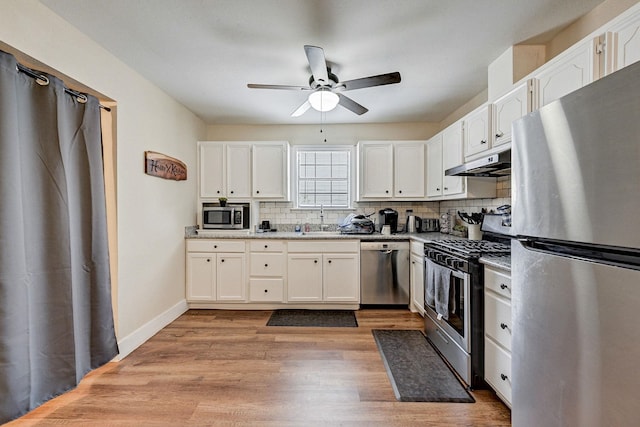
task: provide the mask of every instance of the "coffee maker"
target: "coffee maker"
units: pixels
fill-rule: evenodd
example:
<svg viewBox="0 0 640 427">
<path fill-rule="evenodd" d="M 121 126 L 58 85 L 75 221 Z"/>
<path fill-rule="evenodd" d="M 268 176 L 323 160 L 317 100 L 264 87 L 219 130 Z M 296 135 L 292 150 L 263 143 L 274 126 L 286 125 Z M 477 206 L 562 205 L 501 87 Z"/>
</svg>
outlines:
<svg viewBox="0 0 640 427">
<path fill-rule="evenodd" d="M 384 225 L 388 225 L 390 229 L 391 234 L 397 233 L 398 217 L 398 212 L 390 208 L 386 208 L 379 211 L 379 231 L 381 231 Z"/>
</svg>

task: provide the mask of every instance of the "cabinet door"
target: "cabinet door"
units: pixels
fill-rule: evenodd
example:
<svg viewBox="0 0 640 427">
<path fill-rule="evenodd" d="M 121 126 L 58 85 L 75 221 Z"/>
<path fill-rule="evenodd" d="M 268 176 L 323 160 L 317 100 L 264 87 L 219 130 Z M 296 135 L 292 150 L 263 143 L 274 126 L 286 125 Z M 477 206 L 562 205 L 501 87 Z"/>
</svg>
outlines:
<svg viewBox="0 0 640 427">
<path fill-rule="evenodd" d="M 396 143 L 394 149 L 394 196 L 397 198 L 405 198 L 420 199 L 425 197 L 425 144 L 422 142 L 414 142 L 410 143 Z"/>
<path fill-rule="evenodd" d="M 215 283 L 216 269 L 216 255 L 204 253 L 187 253 L 187 272 L 186 276 L 187 284 L 187 301 L 215 301 L 216 297 Z"/>
<path fill-rule="evenodd" d="M 217 198 L 225 195 L 225 145 L 220 143 L 205 142 L 201 142 L 199 146 L 199 179 L 200 197 L 205 198 Z"/>
<path fill-rule="evenodd" d="M 640 12 L 637 12 L 614 28 L 615 34 L 614 40 L 615 52 L 615 65 L 614 70 L 618 70 L 640 60 Z"/>
<path fill-rule="evenodd" d="M 539 98 L 540 106 L 543 106 L 592 82 L 594 78 L 594 52 L 592 40 L 588 40 L 568 51 L 557 58 L 557 62 L 551 62 L 544 66 L 544 69 L 539 72 L 536 77 L 539 81 Z"/>
<path fill-rule="evenodd" d="M 442 195 L 443 167 L 442 159 L 443 153 L 442 134 L 438 134 L 426 143 L 427 159 L 427 197 L 438 197 Z"/>
<path fill-rule="evenodd" d="M 226 254 L 222 253 L 217 255 L 216 293 L 218 301 L 246 301 L 245 267 L 245 254 L 232 253 Z"/>
<path fill-rule="evenodd" d="M 494 141 L 493 145 L 496 146 L 511 141 L 511 126 L 512 122 L 526 115 L 529 111 L 529 87 L 528 82 L 523 82 L 507 94 L 496 101 L 494 110 L 495 114 L 495 122 Z"/>
<path fill-rule="evenodd" d="M 390 198 L 393 194 L 393 147 L 391 143 L 366 143 L 361 143 L 359 155 L 360 155 L 360 198 Z"/>
<path fill-rule="evenodd" d="M 411 294 L 412 304 L 416 311 L 422 315 L 424 315 L 424 256 L 413 254 L 410 255 L 410 274 Z"/>
<path fill-rule="evenodd" d="M 288 284 L 288 301 L 292 302 L 305 301 L 322 301 L 322 254 L 290 254 L 288 257 L 287 280 Z"/>
<path fill-rule="evenodd" d="M 357 254 L 324 254 L 323 260 L 324 301 L 331 302 L 360 302 L 359 263 L 359 258 Z"/>
<path fill-rule="evenodd" d="M 247 198 L 251 197 L 251 145 L 237 144 L 227 144 L 226 148 L 227 154 L 226 172 L 227 180 L 227 197 L 232 198 Z"/>
<path fill-rule="evenodd" d="M 491 107 L 491 105 L 486 105 L 468 116 L 464 121 L 465 157 L 483 152 L 491 148 L 492 144 Z"/>
<path fill-rule="evenodd" d="M 442 134 L 443 166 L 443 196 L 463 193 L 465 190 L 465 184 L 466 182 L 464 177 L 448 176 L 444 176 L 444 172 L 448 169 L 463 164 L 463 157 L 462 123 L 458 122 L 444 130 Z"/>
<path fill-rule="evenodd" d="M 253 195 L 255 198 L 288 199 L 288 178 L 289 174 L 288 155 L 288 144 L 284 143 L 279 143 L 275 144 L 257 144 L 253 146 L 253 174 L 252 178 L 253 182 Z"/>
</svg>

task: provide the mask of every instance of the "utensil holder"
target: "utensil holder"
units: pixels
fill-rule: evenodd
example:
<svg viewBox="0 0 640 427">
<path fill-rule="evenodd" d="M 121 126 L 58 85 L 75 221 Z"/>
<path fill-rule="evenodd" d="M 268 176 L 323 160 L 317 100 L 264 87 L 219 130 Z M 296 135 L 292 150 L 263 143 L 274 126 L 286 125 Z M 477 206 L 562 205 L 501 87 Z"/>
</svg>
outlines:
<svg viewBox="0 0 640 427">
<path fill-rule="evenodd" d="M 468 238 L 471 240 L 482 240 L 482 232 L 480 229 L 480 224 L 469 224 L 467 225 L 468 231 Z"/>
</svg>

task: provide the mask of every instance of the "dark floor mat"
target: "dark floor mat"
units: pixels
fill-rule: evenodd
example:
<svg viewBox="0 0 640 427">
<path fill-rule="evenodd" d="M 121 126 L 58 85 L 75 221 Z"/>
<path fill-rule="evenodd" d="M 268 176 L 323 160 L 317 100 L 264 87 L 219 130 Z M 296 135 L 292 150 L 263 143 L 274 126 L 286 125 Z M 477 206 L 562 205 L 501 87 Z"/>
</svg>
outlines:
<svg viewBox="0 0 640 427">
<path fill-rule="evenodd" d="M 275 310 L 268 321 L 266 326 L 292 326 L 315 327 L 356 327 L 358 326 L 354 311 L 347 310 L 313 310 L 291 309 L 285 309 L 281 310 Z"/>
<path fill-rule="evenodd" d="M 473 398 L 419 330 L 390 330 L 374 329 L 372 331 L 396 396 L 399 401 L 416 402 L 450 402 L 471 403 L 476 402 Z"/>
</svg>

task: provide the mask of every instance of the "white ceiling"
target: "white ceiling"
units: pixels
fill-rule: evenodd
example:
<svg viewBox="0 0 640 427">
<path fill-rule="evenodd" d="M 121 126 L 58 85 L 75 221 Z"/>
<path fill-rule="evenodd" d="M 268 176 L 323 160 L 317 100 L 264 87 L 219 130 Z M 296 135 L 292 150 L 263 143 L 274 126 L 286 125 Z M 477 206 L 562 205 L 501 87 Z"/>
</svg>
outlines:
<svg viewBox="0 0 640 427">
<path fill-rule="evenodd" d="M 541 35 L 544 39 L 595 7 L 601 0 L 129 0 L 40 0 L 47 6 L 210 124 L 294 124 L 317 123 L 321 114 L 312 109 L 300 117 L 291 119 L 290 115 L 306 98 L 305 92 L 247 89 L 247 83 L 307 85 L 310 74 L 303 44 L 322 46 L 334 72 L 342 81 L 396 71 L 401 72 L 402 80 L 399 84 L 354 90 L 345 94 L 369 109 L 368 113 L 358 116 L 340 107 L 325 114 L 323 121 L 331 123 L 438 122 L 487 87 L 487 66 L 510 46 Z"/>
</svg>

